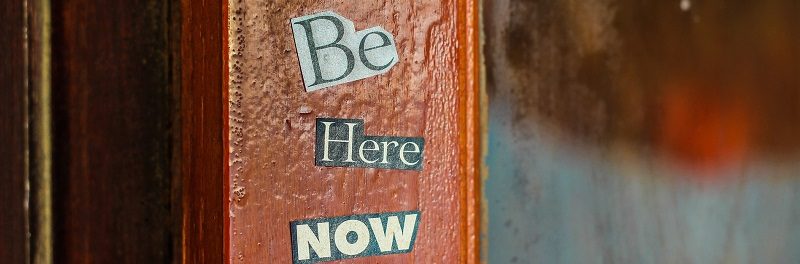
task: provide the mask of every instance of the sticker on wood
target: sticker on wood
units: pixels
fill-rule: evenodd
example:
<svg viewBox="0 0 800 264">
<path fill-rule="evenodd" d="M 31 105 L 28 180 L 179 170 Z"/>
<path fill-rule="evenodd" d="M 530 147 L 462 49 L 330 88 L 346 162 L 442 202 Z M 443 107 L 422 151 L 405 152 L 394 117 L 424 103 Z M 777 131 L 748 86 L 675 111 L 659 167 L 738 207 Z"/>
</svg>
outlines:
<svg viewBox="0 0 800 264">
<path fill-rule="evenodd" d="M 423 162 L 424 139 L 419 137 L 373 136 L 364 136 L 364 120 L 352 119 L 318 118 L 316 122 L 316 135 L 315 158 L 316 166 L 339 167 L 355 167 L 414 170 L 421 170 Z"/>
<path fill-rule="evenodd" d="M 380 27 L 374 27 L 361 31 L 356 31 L 353 22 L 333 12 L 327 11 L 311 15 L 291 19 L 297 52 L 301 67 L 306 90 L 308 92 L 381 74 L 386 72 L 398 62 L 398 56 L 392 34 Z"/>
<path fill-rule="evenodd" d="M 343 257 L 347 263 L 475 263 L 477 259 L 476 161 L 477 109 L 477 30 L 477 9 L 473 1 L 420 1 L 380 0 L 358 1 L 288 1 L 254 0 L 229 2 L 229 186 L 229 261 L 238 263 L 317 261 L 338 261 Z M 391 249 L 382 246 L 381 231 L 370 219 L 380 220 L 384 229 L 394 224 L 391 216 L 397 216 L 404 237 L 408 234 L 406 224 L 413 223 L 413 238 L 407 248 L 397 232 Z M 350 234 L 337 245 L 336 230 Z M 424 212 L 425 218 L 412 218 L 410 212 Z"/>
<path fill-rule="evenodd" d="M 301 220 L 291 222 L 292 243 L 294 256 L 293 263 L 314 263 L 318 262 L 370 256 L 395 254 L 411 252 L 415 242 L 418 224 L 420 217 L 420 211 L 359 215 L 338 217 Z"/>
</svg>

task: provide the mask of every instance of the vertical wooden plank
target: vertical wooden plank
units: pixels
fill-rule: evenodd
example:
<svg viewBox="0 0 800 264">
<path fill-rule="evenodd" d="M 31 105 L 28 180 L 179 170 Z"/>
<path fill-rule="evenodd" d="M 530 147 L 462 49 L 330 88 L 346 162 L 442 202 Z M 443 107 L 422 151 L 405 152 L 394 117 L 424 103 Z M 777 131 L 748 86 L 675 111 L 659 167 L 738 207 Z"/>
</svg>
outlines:
<svg viewBox="0 0 800 264">
<path fill-rule="evenodd" d="M 484 263 L 483 252 L 486 246 L 482 244 L 485 231 L 484 226 L 486 222 L 483 206 L 483 179 L 485 167 L 484 158 L 487 148 L 485 136 L 486 132 L 487 118 L 486 114 L 487 104 L 484 86 L 482 42 L 481 37 L 483 28 L 481 14 L 482 1 L 476 0 L 474 1 L 459 1 L 463 15 L 460 32 L 465 32 L 462 39 L 466 46 L 462 49 L 463 53 L 465 70 L 462 76 L 466 85 L 465 93 L 463 98 L 465 113 L 465 129 L 461 146 L 464 150 L 465 169 L 464 174 L 465 178 L 466 222 L 466 234 L 465 263 Z"/>
<path fill-rule="evenodd" d="M 182 146 L 181 147 L 182 217 L 182 263 L 222 263 L 226 261 L 227 252 L 225 231 L 227 226 L 226 209 L 227 128 L 226 117 L 227 83 L 225 13 L 226 1 L 206 0 L 182 0 L 181 5 L 181 39 L 180 43 L 181 103 L 180 109 Z"/>
<path fill-rule="evenodd" d="M 170 193 L 172 136 L 172 91 L 170 75 L 168 33 L 168 2 L 70 0 L 53 2 L 53 38 L 54 176 L 54 208 L 55 260 L 66 263 L 161 263 L 171 261 L 172 232 L 174 224 L 170 214 Z"/>
<path fill-rule="evenodd" d="M 28 243 L 27 234 L 26 206 L 27 148 L 27 62 L 26 58 L 27 54 L 25 32 L 26 22 L 24 1 L 17 1 L 13 0 L 0 3 L 0 40 L 0 48 L 3 52 L 5 58 L 0 66 L 0 81 L 2 85 L 0 99 L 0 164 L 1 168 L 0 173 L 0 207 L 4 211 L 0 216 L 0 258 L 4 263 L 25 263 L 27 259 L 27 247 Z"/>
<path fill-rule="evenodd" d="M 422 211 L 416 246 L 412 253 L 349 259 L 344 263 L 472 263 L 478 260 L 477 237 L 479 148 L 478 91 L 477 1 L 407 1 L 373 0 L 364 1 L 232 1 L 229 12 L 230 78 L 230 179 L 227 192 L 230 197 L 230 230 L 226 234 L 230 240 L 230 262 L 251 263 L 266 260 L 283 263 L 292 262 L 292 248 L 289 226 L 291 220 L 413 210 Z M 385 74 L 308 93 L 304 90 L 289 19 L 327 10 L 333 11 L 353 21 L 357 31 L 378 25 L 392 33 L 397 44 L 399 63 Z M 425 138 L 425 163 L 422 171 L 405 171 L 377 169 L 324 167 L 314 166 L 314 124 L 317 117 L 353 118 L 364 119 L 366 135 L 420 136 Z"/>
<path fill-rule="evenodd" d="M 26 7 L 28 12 L 27 19 L 29 70 L 28 78 L 29 90 L 29 137 L 28 144 L 29 152 L 28 156 L 29 162 L 29 206 L 30 258 L 31 262 L 45 264 L 53 262 L 52 244 L 53 240 L 52 229 L 52 135 L 51 69 L 51 5 L 49 0 L 33 0 L 27 2 Z"/>
</svg>

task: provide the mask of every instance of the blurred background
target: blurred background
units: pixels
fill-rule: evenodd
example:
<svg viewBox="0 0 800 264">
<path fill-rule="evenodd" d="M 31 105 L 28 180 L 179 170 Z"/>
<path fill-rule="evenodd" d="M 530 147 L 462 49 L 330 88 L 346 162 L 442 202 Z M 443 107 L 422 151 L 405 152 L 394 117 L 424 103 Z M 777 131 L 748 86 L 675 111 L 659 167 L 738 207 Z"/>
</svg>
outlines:
<svg viewBox="0 0 800 264">
<path fill-rule="evenodd" d="M 487 258 L 490 263 L 800 263 L 800 102 L 800 2 L 788 0 L 744 1 L 698 0 L 641 1 L 635 0 L 567 0 L 551 1 L 495 0 L 484 2 L 485 52 L 489 113 L 487 166 L 489 175 L 483 186 L 488 211 Z"/>
</svg>

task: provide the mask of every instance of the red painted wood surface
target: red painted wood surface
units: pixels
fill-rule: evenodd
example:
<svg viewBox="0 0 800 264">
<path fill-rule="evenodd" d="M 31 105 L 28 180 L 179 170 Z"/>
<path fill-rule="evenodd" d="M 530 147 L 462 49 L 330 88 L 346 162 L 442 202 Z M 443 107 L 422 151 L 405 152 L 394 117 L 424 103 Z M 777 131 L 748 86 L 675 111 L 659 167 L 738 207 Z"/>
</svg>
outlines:
<svg viewBox="0 0 800 264">
<path fill-rule="evenodd" d="M 263 1 L 230 2 L 230 145 L 230 230 L 226 233 L 230 242 L 230 261 L 238 263 L 274 262 L 285 263 L 292 261 L 289 221 L 301 219 L 411 210 L 419 210 L 423 213 L 413 253 L 352 259 L 341 262 L 354 263 L 467 263 L 478 261 L 478 224 L 477 175 L 479 155 L 477 92 L 477 10 L 475 1 L 397 1 L 387 0 L 353 1 Z M 400 62 L 386 74 L 309 93 L 304 91 L 289 19 L 326 10 L 334 11 L 353 21 L 357 30 L 380 25 L 395 35 Z M 314 167 L 314 122 L 316 117 L 364 118 L 366 135 L 424 136 L 426 144 L 424 169 L 420 171 Z M 299 108 L 308 108 L 312 112 L 306 113 Z"/>
<path fill-rule="evenodd" d="M 3 62 L 0 66 L 0 82 L 2 86 L 0 90 L 0 167 L 0 207 L 3 211 L 0 215 L 0 262 L 7 263 L 25 263 L 27 250 L 25 185 L 27 162 L 26 164 L 27 134 L 27 89 L 26 80 L 27 63 L 25 58 L 27 54 L 24 27 L 26 23 L 23 1 L 8 0 L 0 3 L 0 48 L 3 52 Z"/>
</svg>

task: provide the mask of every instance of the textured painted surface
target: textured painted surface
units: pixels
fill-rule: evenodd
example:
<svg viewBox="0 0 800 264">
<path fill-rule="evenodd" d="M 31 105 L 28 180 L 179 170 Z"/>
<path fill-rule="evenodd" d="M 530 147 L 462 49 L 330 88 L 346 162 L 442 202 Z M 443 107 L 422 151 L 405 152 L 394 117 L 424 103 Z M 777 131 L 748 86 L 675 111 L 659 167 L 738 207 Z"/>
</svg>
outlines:
<svg viewBox="0 0 800 264">
<path fill-rule="evenodd" d="M 489 177 L 485 184 L 488 207 L 488 260 L 492 263 L 798 263 L 800 241 L 800 195 L 798 127 L 800 117 L 800 32 L 795 21 L 800 5 L 793 1 L 633 1 L 622 0 L 556 1 L 497 0 L 485 3 L 486 26 L 487 88 L 489 95 Z"/>
<path fill-rule="evenodd" d="M 423 215 L 414 251 L 408 254 L 350 259 L 346 263 L 461 263 L 476 260 L 476 225 L 468 215 L 475 216 L 474 150 L 467 150 L 467 142 L 475 140 L 475 81 L 467 76 L 475 76 L 475 32 L 466 29 L 475 23 L 474 3 L 470 1 L 374 1 L 231 1 L 230 6 L 230 234 L 230 260 L 237 263 L 250 263 L 266 260 L 277 262 L 291 262 L 289 222 L 298 219 L 412 210 L 420 210 Z M 395 36 L 400 62 L 386 74 L 309 93 L 304 92 L 289 19 L 331 9 L 353 21 L 357 30 L 380 25 Z M 365 120 L 365 133 L 372 135 L 423 136 L 426 142 L 424 170 L 410 171 L 356 168 L 314 167 L 314 122 L 316 117 L 357 118 Z"/>
</svg>

